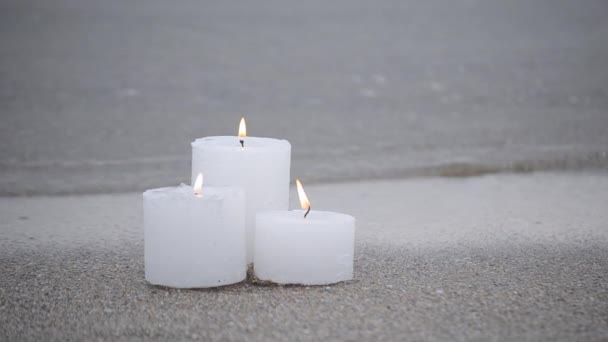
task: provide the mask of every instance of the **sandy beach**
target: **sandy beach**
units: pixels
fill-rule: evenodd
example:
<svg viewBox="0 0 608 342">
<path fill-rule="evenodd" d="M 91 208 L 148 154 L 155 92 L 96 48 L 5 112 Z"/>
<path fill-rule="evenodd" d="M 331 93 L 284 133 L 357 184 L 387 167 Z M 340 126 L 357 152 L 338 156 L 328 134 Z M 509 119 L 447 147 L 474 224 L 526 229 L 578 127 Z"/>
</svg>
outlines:
<svg viewBox="0 0 608 342">
<path fill-rule="evenodd" d="M 255 340 L 259 341 L 394 340 L 472 340 L 553 341 L 608 340 L 608 3 L 604 0 L 447 0 L 227 1 L 103 0 L 5 0 L 0 3 L 0 341 L 41 340 Z M 150 286 L 144 281 L 142 203 L 143 190 L 190 182 L 191 140 L 212 135 L 236 135 L 240 116 L 246 116 L 249 136 L 284 138 L 292 144 L 291 182 L 300 177 L 315 208 L 347 213 L 357 218 L 355 280 L 329 287 L 265 287 L 247 283 L 211 290 L 177 290 Z"/>
</svg>

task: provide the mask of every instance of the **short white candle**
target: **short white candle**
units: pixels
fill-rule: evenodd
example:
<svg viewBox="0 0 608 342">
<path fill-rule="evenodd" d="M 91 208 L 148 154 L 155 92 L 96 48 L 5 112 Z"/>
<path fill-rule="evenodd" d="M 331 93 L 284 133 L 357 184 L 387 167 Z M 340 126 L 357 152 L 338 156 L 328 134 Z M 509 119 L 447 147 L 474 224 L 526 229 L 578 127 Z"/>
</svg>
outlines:
<svg viewBox="0 0 608 342">
<path fill-rule="evenodd" d="M 144 217 L 144 240 L 145 278 L 150 284 L 181 288 L 197 288 L 212 287 L 242 282 L 246 277 L 245 228 L 244 224 L 245 200 L 243 189 L 234 188 L 206 187 L 196 191 L 191 187 L 183 184 L 179 186 L 148 190 L 143 193 Z"/>
<path fill-rule="evenodd" d="M 293 211 L 270 211 L 257 214 L 256 224 L 254 270 L 256 276 L 259 280 L 282 284 L 325 285 L 353 279 L 353 267 L 355 224 L 355 219 L 348 215 L 323 211 L 311 211 L 305 216 L 307 211 L 301 210 Z M 302 186 L 298 185 L 299 191 Z"/>
<path fill-rule="evenodd" d="M 240 136 L 217 136 L 198 139 L 192 143 L 192 181 L 200 171 L 205 174 L 205 183 L 211 186 L 237 186 L 245 189 L 246 201 L 246 225 L 248 262 L 253 262 L 253 247 L 255 224 L 255 216 L 257 212 L 267 210 L 287 210 L 289 205 L 289 186 L 291 151 L 291 146 L 288 141 L 268 138 L 246 137 L 244 130 L 244 120 L 242 120 Z"/>
</svg>

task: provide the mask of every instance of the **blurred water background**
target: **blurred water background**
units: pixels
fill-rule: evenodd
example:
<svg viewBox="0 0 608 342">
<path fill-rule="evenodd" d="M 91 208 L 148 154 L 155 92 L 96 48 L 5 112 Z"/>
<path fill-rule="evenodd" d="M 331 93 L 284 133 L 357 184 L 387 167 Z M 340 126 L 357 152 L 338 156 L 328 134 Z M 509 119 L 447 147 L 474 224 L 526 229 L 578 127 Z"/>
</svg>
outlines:
<svg viewBox="0 0 608 342">
<path fill-rule="evenodd" d="M 207 135 L 235 135 L 240 116 L 246 116 L 250 135 L 289 139 L 293 147 L 292 175 L 309 183 L 366 179 L 429 176 L 456 176 L 552 169 L 606 169 L 608 161 L 608 3 L 603 0 L 483 0 L 275 1 L 45 0 L 1 0 L 0 9 L 0 195 L 59 194 L 135 191 L 189 181 L 191 140 Z"/>
</svg>

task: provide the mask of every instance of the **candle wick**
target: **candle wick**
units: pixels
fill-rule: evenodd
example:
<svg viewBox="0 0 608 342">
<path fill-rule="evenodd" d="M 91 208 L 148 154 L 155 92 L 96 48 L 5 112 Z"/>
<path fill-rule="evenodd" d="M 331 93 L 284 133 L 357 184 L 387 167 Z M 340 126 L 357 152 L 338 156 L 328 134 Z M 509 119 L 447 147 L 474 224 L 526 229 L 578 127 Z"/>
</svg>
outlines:
<svg viewBox="0 0 608 342">
<path fill-rule="evenodd" d="M 309 206 L 305 214 L 304 213 L 304 218 L 306 218 L 309 213 L 311 209 L 311 206 Z"/>
<path fill-rule="evenodd" d="M 243 149 L 244 147 L 244 140 L 242 139 L 241 138 L 240 143 L 242 147 Z"/>
</svg>

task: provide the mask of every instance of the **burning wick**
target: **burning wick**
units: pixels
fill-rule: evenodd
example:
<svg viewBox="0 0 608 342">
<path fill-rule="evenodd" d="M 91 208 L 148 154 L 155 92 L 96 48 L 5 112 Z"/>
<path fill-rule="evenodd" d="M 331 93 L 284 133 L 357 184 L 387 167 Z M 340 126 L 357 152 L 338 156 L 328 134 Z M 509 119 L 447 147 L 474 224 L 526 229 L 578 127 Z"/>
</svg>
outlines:
<svg viewBox="0 0 608 342">
<path fill-rule="evenodd" d="M 239 140 L 242 147 L 243 149 L 244 147 L 244 139 L 246 136 L 246 123 L 244 117 L 242 117 L 240 121 L 238 133 L 240 140 Z"/>
<path fill-rule="evenodd" d="M 309 206 L 305 214 L 304 213 L 304 218 L 306 218 L 309 213 L 311 209 L 311 207 Z"/>
<path fill-rule="evenodd" d="M 301 206 L 302 209 L 306 209 L 307 210 L 304 215 L 305 219 L 309 213 L 311 209 L 311 204 L 307 197 L 306 193 L 305 193 L 301 183 L 299 179 L 296 179 L 296 185 L 299 198 Z"/>
</svg>

